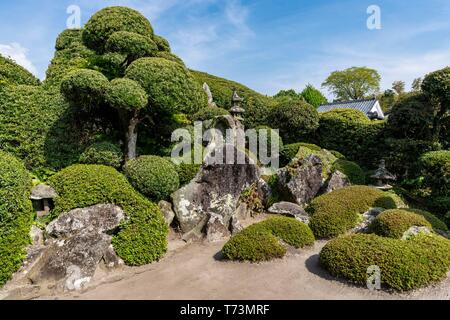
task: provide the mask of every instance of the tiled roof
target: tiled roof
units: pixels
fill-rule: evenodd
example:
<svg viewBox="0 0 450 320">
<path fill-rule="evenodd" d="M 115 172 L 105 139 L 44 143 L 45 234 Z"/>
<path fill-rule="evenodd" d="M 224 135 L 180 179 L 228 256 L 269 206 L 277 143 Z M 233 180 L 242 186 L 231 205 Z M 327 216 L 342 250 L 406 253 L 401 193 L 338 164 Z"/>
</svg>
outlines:
<svg viewBox="0 0 450 320">
<path fill-rule="evenodd" d="M 335 109 L 340 108 L 344 108 L 355 109 L 361 111 L 366 114 L 368 114 L 372 109 L 376 103 L 378 101 L 375 99 L 372 99 L 368 100 L 359 100 L 343 102 L 332 103 L 330 104 L 322 105 L 316 110 L 320 113 L 326 112 Z"/>
</svg>

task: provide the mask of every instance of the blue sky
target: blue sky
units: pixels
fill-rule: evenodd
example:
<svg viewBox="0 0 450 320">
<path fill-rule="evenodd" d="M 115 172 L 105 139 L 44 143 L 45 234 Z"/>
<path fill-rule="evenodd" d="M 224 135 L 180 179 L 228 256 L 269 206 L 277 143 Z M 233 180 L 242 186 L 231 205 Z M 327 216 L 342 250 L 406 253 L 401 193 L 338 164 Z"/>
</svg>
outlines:
<svg viewBox="0 0 450 320">
<path fill-rule="evenodd" d="M 367 66 L 377 69 L 382 77 L 382 89 L 388 89 L 394 80 L 405 80 L 408 88 L 413 79 L 431 71 L 450 65 L 450 1 L 446 0 L 314 0 L 270 1 L 266 0 L 53 0 L 18 0 L 0 2 L 0 53 L 11 56 L 42 79 L 54 52 L 54 43 L 58 34 L 65 29 L 68 16 L 66 10 L 71 5 L 80 6 L 83 25 L 95 11 L 110 5 L 123 5 L 135 8 L 149 18 L 156 32 L 169 40 L 175 53 L 182 57 L 189 67 L 241 82 L 263 93 L 271 95 L 282 89 L 293 88 L 300 91 L 308 82 L 319 87 L 330 72 L 353 66 Z M 366 11 L 370 5 L 378 5 L 381 10 L 381 30 L 370 30 L 365 26 L 369 16 Z"/>
</svg>

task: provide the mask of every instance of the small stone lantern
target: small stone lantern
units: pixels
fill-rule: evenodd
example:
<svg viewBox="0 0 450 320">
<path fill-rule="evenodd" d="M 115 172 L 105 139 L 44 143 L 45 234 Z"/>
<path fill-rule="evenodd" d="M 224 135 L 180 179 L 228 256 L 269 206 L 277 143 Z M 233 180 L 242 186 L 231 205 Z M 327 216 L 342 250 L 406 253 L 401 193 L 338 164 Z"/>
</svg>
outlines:
<svg viewBox="0 0 450 320">
<path fill-rule="evenodd" d="M 374 187 L 375 187 L 382 190 L 388 190 L 392 189 L 392 186 L 387 183 L 390 181 L 394 181 L 396 180 L 396 176 L 391 173 L 386 169 L 385 161 L 383 158 L 380 162 L 380 163 L 379 167 L 371 177 L 372 178 L 376 180 L 376 183 Z"/>
<path fill-rule="evenodd" d="M 235 90 L 232 97 L 232 107 L 230 110 L 231 115 L 237 120 L 243 120 L 241 116 L 245 111 L 240 105 L 241 103 L 244 99 L 240 97 L 239 96 Z"/>
<path fill-rule="evenodd" d="M 53 207 L 53 200 L 57 195 L 56 191 L 48 185 L 41 184 L 34 187 L 31 191 L 30 199 L 32 200 L 34 210 L 37 212 L 37 217 L 43 217 L 48 215 L 50 211 Z"/>
</svg>

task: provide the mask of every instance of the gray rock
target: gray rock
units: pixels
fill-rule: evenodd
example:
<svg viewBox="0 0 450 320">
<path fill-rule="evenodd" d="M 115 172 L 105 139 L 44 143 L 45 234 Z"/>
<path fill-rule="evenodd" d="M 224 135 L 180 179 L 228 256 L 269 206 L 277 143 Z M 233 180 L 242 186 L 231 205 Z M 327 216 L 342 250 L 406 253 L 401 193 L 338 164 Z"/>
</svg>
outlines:
<svg viewBox="0 0 450 320">
<path fill-rule="evenodd" d="M 272 190 L 268 183 L 263 179 L 261 177 L 258 181 L 257 188 L 259 196 L 264 206 L 267 206 L 270 198 L 272 195 Z"/>
<path fill-rule="evenodd" d="M 323 183 L 322 173 L 323 165 L 321 160 L 317 155 L 312 155 L 304 159 L 300 159 L 286 167 L 279 170 L 277 174 L 278 178 L 279 187 L 288 199 L 302 206 L 311 201 L 319 192 Z"/>
<path fill-rule="evenodd" d="M 35 225 L 32 225 L 31 229 L 29 234 L 32 241 L 32 245 L 36 246 L 40 246 L 44 244 L 44 234 L 43 230 L 42 230 Z"/>
<path fill-rule="evenodd" d="M 305 223 L 309 223 L 309 216 L 302 207 L 296 204 L 288 202 L 278 202 L 280 203 L 276 203 L 269 208 L 267 212 L 274 214 L 279 214 L 294 217 L 298 220 L 303 222 Z"/>
<path fill-rule="evenodd" d="M 380 213 L 384 211 L 384 209 L 382 208 L 372 208 L 365 212 L 362 216 L 362 221 L 355 227 L 351 230 L 351 232 L 356 233 L 362 233 L 367 232 L 370 225 L 373 221 Z"/>
<path fill-rule="evenodd" d="M 30 198 L 30 199 L 34 200 L 51 199 L 56 198 L 57 194 L 55 190 L 51 187 L 47 185 L 41 184 L 33 187 L 31 191 Z"/>
<path fill-rule="evenodd" d="M 174 213 L 172 208 L 172 204 L 166 201 L 163 200 L 159 202 L 158 205 L 163 215 L 166 222 L 169 226 L 171 225 L 175 217 L 175 213 Z"/>
<path fill-rule="evenodd" d="M 226 224 L 224 220 L 224 216 L 217 214 L 211 214 L 211 215 L 207 223 L 206 231 L 207 233 L 207 240 L 210 242 L 215 242 L 220 241 L 229 236 L 230 236 L 229 225 Z"/>
<path fill-rule="evenodd" d="M 251 217 L 251 213 L 248 209 L 248 207 L 246 203 L 243 202 L 239 204 L 233 216 L 234 217 L 239 220 L 245 220 Z"/>
<path fill-rule="evenodd" d="M 426 227 L 422 226 L 411 226 L 408 230 L 404 232 L 401 239 L 403 240 L 407 240 L 420 234 L 430 234 L 432 233 L 430 229 Z"/>
<path fill-rule="evenodd" d="M 333 172 L 331 176 L 328 181 L 327 186 L 325 190 L 325 193 L 329 193 L 336 190 L 346 187 L 350 185 L 350 182 L 347 176 L 343 173 L 337 170 L 338 171 Z"/>
<path fill-rule="evenodd" d="M 224 234 L 223 229 L 229 229 L 231 218 L 236 211 L 239 199 L 242 192 L 251 185 L 259 180 L 259 173 L 257 165 L 251 162 L 247 155 L 233 146 L 225 145 L 221 149 L 225 155 L 227 148 L 233 148 L 234 154 L 234 159 L 239 156 L 245 158 L 245 164 L 236 164 L 228 159 L 222 164 L 212 162 L 210 157 L 214 157 L 216 154 L 208 156 L 196 178 L 187 185 L 174 193 L 172 197 L 175 213 L 181 229 L 183 233 L 190 233 L 193 229 L 202 230 L 208 224 L 206 230 L 207 234 L 212 233 L 207 239 L 215 239 L 217 234 Z M 205 217 L 210 217 L 214 219 L 210 224 Z M 223 224 L 221 228 L 216 225 Z M 219 229 L 223 231 L 215 232 Z"/>
<path fill-rule="evenodd" d="M 233 216 L 231 222 L 231 229 L 232 235 L 234 235 L 238 233 L 244 229 L 244 228 L 237 217 L 235 216 Z"/>
<path fill-rule="evenodd" d="M 27 276 L 33 283 L 51 283 L 54 287 L 64 290 L 78 290 L 84 288 L 91 280 L 100 262 L 104 262 L 107 267 L 115 267 L 123 263 L 115 254 L 111 244 L 112 236 L 108 234 L 117 228 L 125 218 L 123 210 L 117 206 L 103 204 L 81 209 L 76 209 L 64 214 L 48 225 L 46 231 L 52 238 L 47 240 L 46 245 L 40 252 L 40 256 L 33 264 Z"/>
</svg>

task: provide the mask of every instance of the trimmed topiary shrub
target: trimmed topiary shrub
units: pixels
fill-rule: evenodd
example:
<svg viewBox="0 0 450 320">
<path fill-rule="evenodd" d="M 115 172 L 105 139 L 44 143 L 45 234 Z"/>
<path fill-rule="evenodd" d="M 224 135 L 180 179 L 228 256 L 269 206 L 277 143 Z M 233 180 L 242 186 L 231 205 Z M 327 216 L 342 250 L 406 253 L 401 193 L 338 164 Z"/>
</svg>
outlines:
<svg viewBox="0 0 450 320">
<path fill-rule="evenodd" d="M 370 266 L 378 266 L 381 270 L 381 283 L 396 290 L 410 290 L 422 287 L 445 278 L 450 266 L 450 242 L 442 237 L 433 235 L 419 235 L 409 240 L 404 241 L 398 239 L 386 238 L 371 234 L 357 234 L 339 237 L 327 243 L 322 250 L 319 257 L 320 264 L 334 276 L 342 277 L 358 284 L 365 285 L 368 277 L 367 271 Z"/>
<path fill-rule="evenodd" d="M 235 235 L 226 243 L 222 250 L 224 257 L 231 260 L 256 262 L 263 261 L 268 261 L 277 258 L 282 258 L 286 252 L 286 248 L 280 243 L 280 239 L 285 243 L 294 247 L 299 248 L 313 244 L 315 240 L 314 236 L 307 225 L 292 218 L 284 217 L 272 217 L 262 222 L 254 224 Z"/>
<path fill-rule="evenodd" d="M 415 209 L 405 209 L 407 208 L 401 210 L 408 212 L 409 212 L 423 216 L 431 225 L 434 230 L 437 230 L 448 231 L 448 229 L 445 222 L 440 219 L 431 213 L 423 210 Z"/>
<path fill-rule="evenodd" d="M 201 167 L 201 165 L 197 164 L 191 164 L 181 163 L 177 165 L 175 165 L 176 172 L 177 171 L 180 183 L 180 187 L 185 185 L 189 183 L 191 180 L 195 178 Z"/>
<path fill-rule="evenodd" d="M 421 168 L 424 176 L 424 184 L 432 189 L 432 194 L 442 196 L 450 196 L 450 150 L 444 150 L 440 151 L 435 151 L 429 152 L 424 154 L 420 157 L 419 162 Z"/>
<path fill-rule="evenodd" d="M 128 161 L 124 167 L 124 171 L 131 183 L 138 191 L 152 199 L 157 201 L 166 199 L 175 191 L 179 188 L 180 182 L 175 166 L 169 161 L 163 158 L 155 156 L 141 156 L 141 157 Z"/>
<path fill-rule="evenodd" d="M 122 54 L 128 57 L 129 61 L 133 61 L 139 58 L 151 55 L 153 53 L 158 51 L 158 48 L 149 35 L 144 36 L 133 32 L 119 31 L 112 34 L 107 41 L 105 47 L 106 52 L 109 52 Z"/>
<path fill-rule="evenodd" d="M 55 207 L 51 213 L 51 218 L 55 218 L 60 214 L 76 208 L 81 208 L 104 203 L 110 203 L 120 206 L 124 211 L 129 219 L 114 236 L 112 243 L 117 254 L 129 265 L 143 265 L 160 259 L 165 253 L 167 249 L 167 240 L 168 228 L 157 205 L 149 201 L 133 189 L 124 176 L 111 167 L 99 165 L 73 165 L 59 172 L 50 178 L 49 182 L 55 189 L 59 196 L 55 201 Z"/>
<path fill-rule="evenodd" d="M 94 144 L 89 147 L 81 154 L 79 159 L 80 163 L 87 164 L 96 164 L 110 166 L 119 169 L 123 161 L 123 154 L 120 148 L 116 145 L 110 142 L 100 142 Z"/>
<path fill-rule="evenodd" d="M 215 107 L 211 107 L 207 107 L 202 109 L 190 117 L 190 120 L 194 122 L 195 121 L 204 121 L 213 119 L 216 117 L 220 116 L 229 115 L 230 113 L 226 110 L 221 108 Z"/>
<path fill-rule="evenodd" d="M 396 209 L 396 203 L 392 196 L 375 188 L 364 186 L 351 186 L 345 188 L 339 189 L 327 194 L 315 198 L 306 209 L 312 216 L 309 225 L 316 237 L 323 238 L 332 238 L 345 233 L 357 225 L 360 215 L 372 208 Z"/>
<path fill-rule="evenodd" d="M 389 237 L 398 239 L 403 237 L 404 232 L 408 230 L 411 226 L 418 226 L 432 228 L 431 224 L 421 215 L 413 213 L 409 211 L 398 209 L 394 209 L 385 211 L 376 217 L 369 227 L 369 232 L 374 233 L 380 236 Z"/>
<path fill-rule="evenodd" d="M 357 163 L 345 160 L 339 159 L 333 163 L 332 171 L 334 171 L 338 170 L 346 175 L 349 179 L 352 184 L 359 185 L 364 185 L 365 183 L 365 173 Z"/>
<path fill-rule="evenodd" d="M 171 52 L 171 50 L 169 42 L 164 38 L 162 36 L 154 35 L 153 38 L 153 40 L 157 46 L 159 51 L 164 52 Z"/>
<path fill-rule="evenodd" d="M 3 286 L 20 267 L 26 255 L 26 247 L 30 242 L 29 233 L 32 222 L 32 207 L 29 199 L 31 187 L 31 177 L 26 170 L 23 164 L 14 157 L 0 150 L 0 287 Z"/>
<path fill-rule="evenodd" d="M 32 74 L 28 70 L 14 62 L 14 61 L 8 58 L 4 57 L 0 53 L 0 87 L 3 85 L 29 85 L 36 86 L 40 84 L 40 81 Z"/>
<path fill-rule="evenodd" d="M 303 101 L 287 100 L 281 102 L 278 106 L 273 108 L 269 116 L 269 122 L 273 128 L 280 130 L 280 134 L 283 139 L 283 141 L 291 143 L 301 140 L 302 138 L 306 138 L 318 128 L 319 124 L 319 115 L 314 107 Z"/>
<path fill-rule="evenodd" d="M 138 110 L 143 108 L 147 105 L 148 97 L 146 93 L 138 83 L 132 80 L 124 78 L 118 78 L 113 80 L 112 79 L 110 86 L 107 88 L 105 97 L 107 102 L 114 108 L 119 109 L 123 109 L 127 111 L 133 111 Z"/>
</svg>

